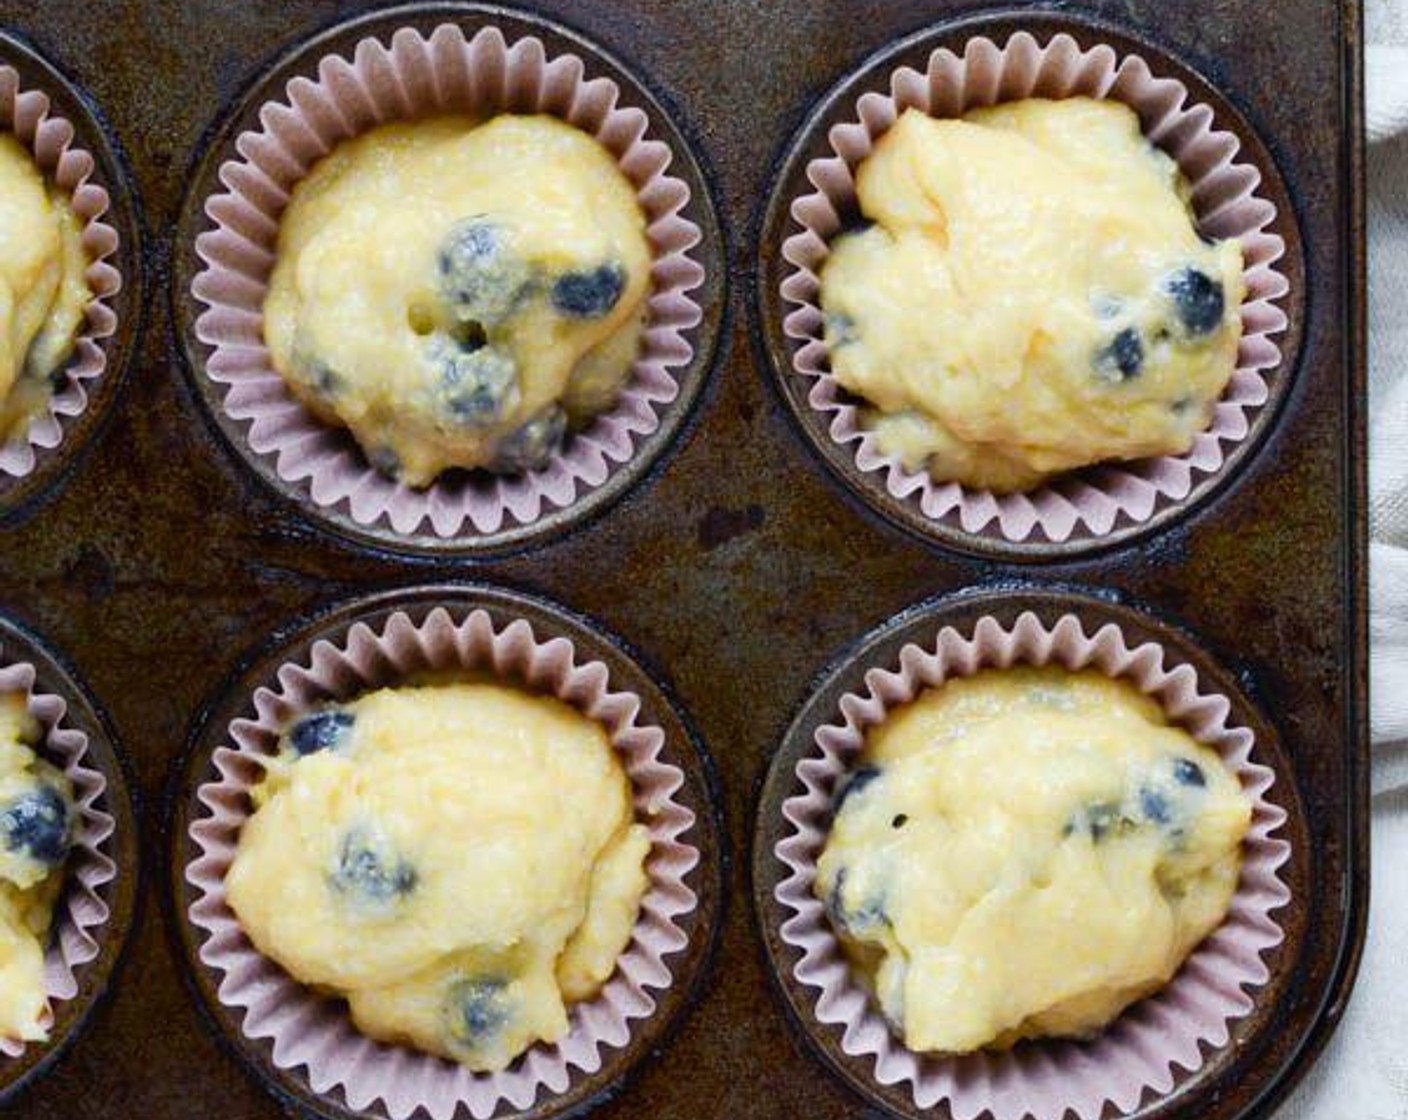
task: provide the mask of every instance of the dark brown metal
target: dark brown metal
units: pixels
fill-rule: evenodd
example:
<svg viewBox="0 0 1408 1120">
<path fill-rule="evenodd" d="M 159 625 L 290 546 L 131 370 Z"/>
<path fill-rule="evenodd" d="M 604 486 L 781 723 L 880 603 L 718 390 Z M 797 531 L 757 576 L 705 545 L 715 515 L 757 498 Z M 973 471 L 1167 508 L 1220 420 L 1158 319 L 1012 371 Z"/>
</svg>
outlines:
<svg viewBox="0 0 1408 1120">
<path fill-rule="evenodd" d="M 65 117 L 74 127 L 75 145 L 89 151 L 96 164 L 90 180 L 108 189 L 112 205 L 103 219 L 116 230 L 121 244 L 109 263 L 121 274 L 122 288 L 108 301 L 118 319 L 114 334 L 97 342 L 107 360 L 102 377 L 84 383 L 89 402 L 81 416 L 63 420 L 63 439 L 55 448 L 37 449 L 35 469 L 21 477 L 0 473 L 0 522 L 12 522 L 29 515 L 76 466 L 109 417 L 137 343 L 145 313 L 140 207 L 120 149 L 103 117 L 86 93 L 41 53 L 16 34 L 0 28 L 0 62 L 12 66 L 20 76 L 21 88 L 41 90 L 49 96 L 53 113 Z"/>
<path fill-rule="evenodd" d="M 225 442 L 262 481 L 297 506 L 311 520 L 358 543 L 435 556 L 470 557 L 501 554 L 550 540 L 604 511 L 651 471 L 685 429 L 713 367 L 726 290 L 721 239 L 710 190 L 691 148 L 670 115 L 632 69 L 589 39 L 554 22 L 493 4 L 433 0 L 388 9 L 341 23 L 309 38 L 276 60 L 241 97 L 215 128 L 196 165 L 178 228 L 171 302 L 191 382 Z M 641 107 L 647 113 L 651 135 L 670 146 L 670 173 L 687 184 L 692 198 L 680 213 L 702 230 L 702 242 L 690 253 L 705 269 L 705 283 L 692 294 L 703 310 L 702 323 L 685 333 L 695 351 L 689 363 L 674 372 L 681 390 L 675 400 L 661 408 L 659 428 L 638 440 L 636 453 L 601 485 L 584 492 L 568 506 L 547 511 L 527 525 L 512 520 L 496 531 L 481 533 L 471 528 L 447 538 L 427 529 L 402 534 L 383 521 L 370 526 L 357 521 L 344 506 L 330 507 L 313 502 L 307 482 L 290 483 L 276 473 L 273 455 L 254 451 L 246 437 L 248 424 L 231 418 L 221 406 L 224 389 L 210 380 L 204 369 L 212 350 L 196 338 L 195 323 L 204 308 L 190 289 L 203 264 L 196 252 L 195 239 L 212 226 L 204 211 L 208 198 L 224 189 L 218 178 L 221 166 L 236 155 L 236 140 L 244 131 L 259 127 L 258 116 L 265 103 L 285 100 L 285 86 L 294 75 L 316 79 L 319 60 L 332 53 L 350 57 L 358 41 L 372 36 L 386 43 L 398 28 L 411 27 L 426 33 L 450 19 L 471 35 L 483 26 L 500 26 L 509 42 L 525 34 L 541 38 L 550 55 L 569 50 L 585 59 L 591 76 L 609 76 L 622 88 L 625 102 Z"/>
<path fill-rule="evenodd" d="M 1208 500 L 1232 480 L 1270 432 L 1295 375 L 1304 315 L 1304 265 L 1295 209 L 1270 152 L 1247 119 L 1192 66 L 1154 39 L 1079 13 L 1008 9 L 943 22 L 896 42 L 866 60 L 831 89 L 811 112 L 782 163 L 764 217 L 759 249 L 758 312 L 771 371 L 781 395 L 815 455 L 865 502 L 902 528 L 934 543 L 992 559 L 1025 562 L 1060 561 L 1129 543 L 1159 531 Z M 1065 541 L 1051 541 L 1039 533 L 1024 542 L 1007 541 L 995 524 L 973 533 L 950 521 L 931 518 L 920 509 L 916 495 L 897 497 L 889 491 L 882 472 L 861 470 L 856 464 L 854 445 L 836 443 L 829 434 L 832 418 L 808 404 L 814 379 L 796 372 L 793 362 L 800 344 L 783 333 L 783 321 L 790 308 L 779 288 L 792 269 L 781 253 L 783 242 L 802 227 L 791 215 L 793 202 L 816 189 L 806 175 L 810 162 L 833 154 L 827 138 L 833 126 L 857 119 L 856 100 L 866 92 L 888 92 L 891 74 L 905 66 L 924 72 L 931 52 L 945 47 L 962 56 L 967 39 L 984 36 L 1000 44 L 1022 29 L 1044 40 L 1062 32 L 1086 48 L 1103 42 L 1120 54 L 1144 57 L 1156 75 L 1178 78 L 1189 90 L 1191 101 L 1213 108 L 1216 127 L 1235 135 L 1241 147 L 1237 158 L 1258 168 L 1262 178 L 1257 192 L 1276 207 L 1277 215 L 1270 228 L 1285 241 L 1286 253 L 1277 264 L 1291 287 L 1282 303 L 1290 325 L 1276 340 L 1283 353 L 1281 364 L 1267 372 L 1268 400 L 1251 413 L 1247 437 L 1229 448 L 1221 470 L 1196 476 L 1186 498 L 1162 506 L 1146 521 L 1134 523 L 1122 518 L 1110 532 L 1098 536 L 1081 526 Z"/>
<path fill-rule="evenodd" d="M 114 832 L 101 849 L 115 863 L 115 877 L 97 892 L 111 912 L 107 922 L 91 930 L 99 948 L 94 959 L 74 969 L 78 990 L 73 998 L 53 1004 L 54 1020 L 47 1044 L 29 1044 L 18 1059 L 0 1058 L 0 1105 L 7 1104 L 58 1061 L 86 1029 L 113 982 L 131 930 L 138 897 L 138 825 L 121 756 L 105 714 L 84 685 L 44 643 L 21 626 L 0 615 L 0 660 L 6 665 L 25 661 L 35 666 L 35 691 L 60 697 L 66 706 L 62 724 L 84 733 L 89 741 L 85 763 L 103 774 L 107 786 L 95 805 L 114 819 Z"/>
<path fill-rule="evenodd" d="M 1253 1011 L 1231 1025 L 1228 1044 L 1206 1053 L 1206 1063 L 1192 1074 L 1180 1070 L 1169 1094 L 1148 1094 L 1134 1117 L 1147 1118 L 1173 1116 L 1180 1107 L 1200 1108 L 1225 1085 L 1274 1084 L 1285 1072 L 1270 1054 L 1271 1043 L 1299 1042 L 1283 1038 L 1279 1004 L 1295 999 L 1309 907 L 1304 903 L 1310 878 L 1312 840 L 1289 760 L 1272 721 L 1246 697 L 1236 680 L 1183 631 L 1145 613 L 1074 590 L 1014 587 L 959 593 L 914 606 L 865 636 L 826 670 L 789 727 L 770 766 L 758 806 L 752 855 L 753 900 L 776 983 L 793 1024 L 823 1061 L 865 1099 L 900 1120 L 950 1120 L 952 1114 L 943 1103 L 928 1109 L 916 1107 L 908 1084 L 882 1085 L 874 1077 L 874 1060 L 844 1053 L 840 1028 L 824 1026 L 814 1016 L 817 992 L 798 981 L 793 972 L 801 954 L 782 939 L 781 926 L 791 915 L 774 894 L 789 871 L 774 852 L 789 830 L 782 803 L 803 789 L 795 768 L 803 759 L 820 756 L 814 739 L 821 726 L 842 722 L 838 701 L 847 693 L 866 693 L 865 676 L 872 668 L 898 670 L 900 650 L 911 643 L 930 650 L 944 626 L 970 636 L 979 618 L 990 617 L 1009 628 L 1023 611 L 1033 612 L 1048 628 L 1064 615 L 1074 614 L 1091 634 L 1109 623 L 1118 626 L 1130 648 L 1153 641 L 1165 648 L 1165 668 L 1188 664 L 1198 675 L 1200 691 L 1223 695 L 1232 702 L 1228 725 L 1249 728 L 1255 737 L 1254 760 L 1271 768 L 1278 777 L 1267 798 L 1287 812 L 1287 822 L 1276 834 L 1290 843 L 1293 856 L 1280 874 L 1300 903 L 1276 914 L 1286 939 L 1263 958 L 1271 974 L 1268 984 L 1252 992 Z"/>
<path fill-rule="evenodd" d="M 586 34 L 640 75 L 699 160 L 726 234 L 719 361 L 689 422 L 698 426 L 607 512 L 552 540 L 472 561 L 474 576 L 568 603 L 625 637 L 675 689 L 716 756 L 734 856 L 717 966 L 674 1039 L 592 1118 L 849 1120 L 867 1109 L 789 1027 L 747 898 L 745 842 L 758 782 L 815 675 L 835 652 L 914 603 L 974 585 L 996 590 L 1074 582 L 1173 622 L 1230 673 L 1275 726 L 1309 829 L 1307 882 L 1292 904 L 1303 926 L 1294 971 L 1249 1076 L 1193 1091 L 1167 1112 L 1175 1120 L 1262 1119 L 1305 1069 L 1342 1012 L 1363 938 L 1367 861 L 1362 152 L 1359 147 L 1359 7 L 1355 0 L 1073 0 L 1032 4 L 1031 14 L 1080 12 L 1153 44 L 1206 77 L 1265 143 L 1297 214 L 1305 267 L 1300 361 L 1269 434 L 1219 493 L 1153 533 L 1098 553 L 1023 566 L 936 547 L 896 527 L 836 480 L 803 441 L 769 375 L 753 277 L 762 254 L 762 213 L 785 154 L 814 104 L 873 53 L 925 29 L 993 10 L 981 0 L 618 0 L 529 0 L 534 12 Z M 168 301 L 157 299 L 109 428 L 39 513 L 0 531 L 0 604 L 75 657 L 128 745 L 149 828 L 142 857 L 156 868 L 170 851 L 176 773 L 193 725 L 243 652 L 332 602 L 466 573 L 467 558 L 402 555 L 319 528 L 224 449 L 181 366 L 181 344 Z M 341 19 L 377 9 L 376 0 L 301 0 L 296 4 L 174 0 L 79 6 L 59 0 L 0 0 L 0 24 L 20 31 L 88 90 L 126 147 L 154 237 L 145 246 L 154 287 L 169 291 L 179 221 L 208 121 L 228 119 L 271 60 Z M 138 922 L 123 981 L 58 1068 L 22 1096 L 25 1120 L 221 1117 L 270 1120 L 299 1110 L 273 1099 L 227 1050 L 184 981 L 184 947 L 155 920 Z M 174 908 L 170 873 L 152 876 Z"/>
<path fill-rule="evenodd" d="M 516 1114 L 528 1120 L 565 1120 L 618 1093 L 629 1072 L 669 1038 L 681 1015 L 695 1001 L 715 950 L 724 892 L 727 846 L 717 806 L 718 794 L 713 762 L 682 711 L 652 675 L 614 636 L 554 603 L 521 593 L 482 585 L 435 585 L 360 597 L 314 616 L 245 662 L 194 732 L 175 798 L 169 869 L 175 931 L 184 952 L 192 988 L 227 1046 L 247 1064 L 274 1095 L 328 1120 L 386 1120 L 381 1104 L 362 1110 L 351 1108 L 340 1094 L 320 1093 L 311 1086 L 305 1069 L 284 1070 L 274 1064 L 272 1042 L 247 1038 L 241 1030 L 242 1013 L 221 1003 L 217 992 L 222 976 L 201 962 L 198 951 L 206 936 L 188 920 L 188 911 L 198 894 L 184 875 L 197 850 L 188 833 L 192 822 L 208 814 L 197 798 L 198 787 L 215 778 L 212 752 L 227 744 L 230 721 L 253 715 L 253 693 L 260 687 L 277 687 L 276 672 L 285 663 L 307 664 L 312 646 L 321 639 L 340 644 L 359 622 L 379 632 L 390 615 L 402 611 L 416 624 L 438 606 L 446 609 L 457 622 L 475 608 L 487 611 L 499 631 L 516 619 L 527 619 L 539 641 L 562 636 L 572 641 L 582 659 L 602 661 L 611 673 L 611 689 L 633 691 L 642 698 L 641 722 L 659 727 L 666 735 L 660 758 L 684 772 L 683 786 L 674 796 L 696 815 L 696 824 L 681 838 L 700 852 L 700 862 L 685 879 L 698 898 L 697 908 L 679 921 L 689 941 L 684 950 L 667 958 L 673 981 L 667 989 L 651 993 L 657 1007 L 649 1017 L 633 1022 L 629 1043 L 621 1049 L 605 1048 L 601 1069 L 589 1074 L 577 1071 L 563 1094 L 541 1093 L 534 1106 Z"/>
</svg>

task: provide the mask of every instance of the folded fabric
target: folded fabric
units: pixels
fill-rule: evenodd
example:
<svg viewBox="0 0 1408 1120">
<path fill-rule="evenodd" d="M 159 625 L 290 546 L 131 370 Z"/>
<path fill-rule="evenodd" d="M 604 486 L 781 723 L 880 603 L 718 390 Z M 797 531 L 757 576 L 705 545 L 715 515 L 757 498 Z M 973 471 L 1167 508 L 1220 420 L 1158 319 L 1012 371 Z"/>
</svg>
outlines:
<svg viewBox="0 0 1408 1120">
<path fill-rule="evenodd" d="M 1369 44 L 1365 53 L 1366 127 L 1369 141 L 1373 143 L 1408 129 L 1408 46 Z"/>
<path fill-rule="evenodd" d="M 1366 12 L 1372 42 L 1366 49 L 1366 125 L 1368 135 L 1370 434 L 1370 602 L 1372 773 L 1371 834 L 1371 904 L 1368 935 L 1355 991 L 1340 1027 L 1300 1087 L 1275 1114 L 1277 1120 L 1403 1120 L 1408 1117 L 1408 1053 L 1402 1043 L 1408 1035 L 1408 987 L 1402 962 L 1408 958 L 1408 879 L 1400 871 L 1408 850 L 1408 0 L 1377 0 Z"/>
</svg>

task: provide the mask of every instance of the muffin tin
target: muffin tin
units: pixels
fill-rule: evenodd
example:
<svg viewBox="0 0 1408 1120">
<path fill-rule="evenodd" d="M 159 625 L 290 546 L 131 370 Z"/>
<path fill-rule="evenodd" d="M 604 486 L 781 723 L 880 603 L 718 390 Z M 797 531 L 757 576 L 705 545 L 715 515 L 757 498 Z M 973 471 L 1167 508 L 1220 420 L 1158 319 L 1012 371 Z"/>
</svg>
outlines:
<svg viewBox="0 0 1408 1120">
<path fill-rule="evenodd" d="M 616 5 L 534 0 L 531 10 L 439 2 L 398 9 L 324 0 L 288 5 L 226 5 L 213 0 L 143 0 L 109 19 L 64 5 L 0 1 L 0 19 L 89 91 L 105 146 L 126 145 L 136 185 L 115 187 L 115 206 L 145 213 L 152 313 L 106 430 L 54 498 L 0 531 L 0 604 L 75 659 L 129 747 L 147 826 L 141 854 L 162 905 L 147 908 L 114 994 L 52 1076 L 32 1080 L 20 1107 L 74 1117 L 202 1115 L 384 1117 L 388 1111 L 291 1084 L 220 1016 L 209 978 L 192 960 L 182 870 L 190 770 L 264 654 L 377 603 L 469 593 L 560 602 L 628 642 L 644 689 L 660 682 L 716 760 L 719 781 L 703 795 L 721 815 L 718 953 L 708 968 L 709 920 L 689 942 L 700 971 L 632 1059 L 579 1096 L 541 1095 L 528 1115 L 819 1117 L 907 1115 L 903 1094 L 829 1054 L 776 961 L 787 951 L 766 914 L 777 789 L 763 778 L 779 751 L 795 750 L 814 693 L 854 676 L 879 645 L 950 619 L 1070 608 L 1169 643 L 1226 692 L 1266 742 L 1287 822 L 1289 904 L 1275 914 L 1286 939 L 1264 957 L 1271 977 L 1199 1071 L 1141 1099 L 1134 1116 L 1266 1117 L 1320 1049 L 1345 1005 L 1362 941 L 1367 882 L 1363 254 L 1357 3 L 1286 0 L 1274 13 L 1252 0 L 1205 5 L 1106 0 L 1002 8 L 972 0 L 779 0 L 765 9 L 728 0 L 640 0 Z M 500 539 L 487 549 L 450 549 L 332 526 L 260 478 L 211 420 L 195 362 L 186 365 L 195 228 L 188 203 L 268 74 L 308 44 L 337 41 L 358 11 L 380 27 L 530 23 L 539 36 L 623 69 L 694 165 L 723 235 L 704 251 L 706 315 L 692 338 L 708 360 L 658 455 L 589 516 L 565 518 L 540 539 Z M 1261 413 L 1245 454 L 1196 500 L 1094 550 L 1049 549 L 1027 557 L 903 529 L 838 477 L 799 428 L 773 360 L 778 325 L 768 286 L 779 265 L 775 205 L 791 175 L 790 155 L 847 80 L 898 46 L 1020 31 L 1105 42 L 1167 63 L 1264 155 L 1283 189 L 1295 274 L 1281 398 Z"/>
</svg>

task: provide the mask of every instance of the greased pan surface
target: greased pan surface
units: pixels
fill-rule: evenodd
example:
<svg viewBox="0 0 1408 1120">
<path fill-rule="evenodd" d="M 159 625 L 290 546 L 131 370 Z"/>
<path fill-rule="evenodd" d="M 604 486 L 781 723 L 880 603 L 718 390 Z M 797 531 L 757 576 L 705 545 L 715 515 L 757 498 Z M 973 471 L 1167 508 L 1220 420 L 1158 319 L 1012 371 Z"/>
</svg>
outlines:
<svg viewBox="0 0 1408 1120">
<path fill-rule="evenodd" d="M 374 4 L 135 0 L 118 6 L 0 0 L 0 26 L 23 37 L 83 89 L 113 133 L 145 211 L 146 323 L 105 430 L 66 480 L 0 532 L 0 605 L 70 657 L 113 720 L 141 794 L 145 905 L 111 996 L 52 1070 L 28 1087 L 14 1107 L 24 1117 L 277 1117 L 287 1112 L 221 1043 L 190 992 L 165 865 L 172 803 L 191 728 L 248 654 L 319 609 L 373 591 L 468 579 L 539 593 L 602 621 L 668 683 L 717 762 L 732 865 L 720 947 L 698 1003 L 669 1041 L 594 1116 L 821 1118 L 885 1115 L 825 1071 L 790 1025 L 759 942 L 748 873 L 759 785 L 778 744 L 824 668 L 866 634 L 915 603 L 976 585 L 1004 591 L 1015 609 L 1025 589 L 1074 584 L 1173 624 L 1224 667 L 1276 729 L 1308 825 L 1307 881 L 1294 890 L 1295 952 L 1248 1050 L 1229 1070 L 1144 1115 L 1223 1118 L 1266 1115 L 1323 1042 L 1344 1004 L 1362 939 L 1366 883 L 1363 354 L 1358 5 L 1294 0 L 1132 0 L 1027 6 L 1019 13 L 961 0 L 888 3 L 833 0 L 536 2 L 530 8 L 604 46 L 652 91 L 700 162 L 727 241 L 717 358 L 683 434 L 611 508 L 546 545 L 483 562 L 427 560 L 349 543 L 317 528 L 249 471 L 211 427 L 183 371 L 167 292 L 186 189 L 211 131 L 270 63 L 307 37 Z M 887 524 L 837 483 L 799 434 L 767 368 L 752 277 L 771 251 L 757 236 L 780 161 L 816 103 L 874 52 L 918 31 L 990 14 L 984 33 L 1039 27 L 1044 13 L 1105 23 L 1124 40 L 1151 42 L 1202 76 L 1246 119 L 1276 163 L 1294 209 L 1305 264 L 1303 317 L 1294 378 L 1258 446 L 1216 494 L 1137 540 L 1076 560 L 1016 566 L 946 551 Z"/>
</svg>

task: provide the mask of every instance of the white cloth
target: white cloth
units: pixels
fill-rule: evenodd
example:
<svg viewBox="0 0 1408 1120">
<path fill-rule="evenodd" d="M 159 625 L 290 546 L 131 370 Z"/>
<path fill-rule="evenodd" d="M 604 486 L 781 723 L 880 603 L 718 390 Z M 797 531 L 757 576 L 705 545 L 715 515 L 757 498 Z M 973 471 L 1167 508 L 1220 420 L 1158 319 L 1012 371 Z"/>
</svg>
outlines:
<svg viewBox="0 0 1408 1120">
<path fill-rule="evenodd" d="M 1366 95 L 1366 128 L 1371 145 L 1390 138 L 1408 129 L 1408 69 L 1404 68 L 1408 60 L 1408 45 L 1398 45 L 1391 43 L 1372 43 L 1366 48 L 1365 69 Z"/>
<path fill-rule="evenodd" d="M 1408 878 L 1402 867 L 1408 859 L 1408 0 L 1367 0 L 1366 121 L 1370 144 L 1368 156 L 1370 448 L 1371 718 L 1373 745 L 1371 823 L 1371 902 L 1368 939 L 1355 990 L 1341 1025 L 1318 1062 L 1276 1115 L 1276 1120 L 1408 1120 Z"/>
</svg>

